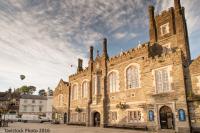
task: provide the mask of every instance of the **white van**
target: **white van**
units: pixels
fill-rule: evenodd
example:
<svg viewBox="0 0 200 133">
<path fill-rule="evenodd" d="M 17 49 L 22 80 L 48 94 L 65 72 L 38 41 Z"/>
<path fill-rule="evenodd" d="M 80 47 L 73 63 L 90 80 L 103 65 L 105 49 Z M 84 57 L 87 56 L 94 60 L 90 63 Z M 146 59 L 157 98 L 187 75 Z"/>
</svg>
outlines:
<svg viewBox="0 0 200 133">
<path fill-rule="evenodd" d="M 5 119 L 6 121 L 15 122 L 19 121 L 20 117 L 19 119 L 18 115 L 14 114 L 6 114 L 1 116 L 3 117 L 0 119 Z"/>
<path fill-rule="evenodd" d="M 23 114 L 21 120 L 23 122 L 40 122 L 41 123 L 46 122 L 50 122 L 50 119 L 46 118 L 47 117 L 42 117 L 37 115 Z"/>
</svg>

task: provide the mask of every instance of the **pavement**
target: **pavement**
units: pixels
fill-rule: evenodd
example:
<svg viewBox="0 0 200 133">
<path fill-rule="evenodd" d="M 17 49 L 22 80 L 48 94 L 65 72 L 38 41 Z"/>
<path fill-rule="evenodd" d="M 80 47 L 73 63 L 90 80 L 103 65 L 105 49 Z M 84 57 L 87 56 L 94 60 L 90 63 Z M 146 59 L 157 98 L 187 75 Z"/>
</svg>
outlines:
<svg viewBox="0 0 200 133">
<path fill-rule="evenodd" d="M 133 130 L 125 129 L 108 128 L 94 127 L 76 126 L 60 124 L 41 123 L 25 123 L 18 122 L 14 123 L 9 123 L 9 127 L 0 128 L 0 133 L 150 133 L 146 131 Z"/>
</svg>

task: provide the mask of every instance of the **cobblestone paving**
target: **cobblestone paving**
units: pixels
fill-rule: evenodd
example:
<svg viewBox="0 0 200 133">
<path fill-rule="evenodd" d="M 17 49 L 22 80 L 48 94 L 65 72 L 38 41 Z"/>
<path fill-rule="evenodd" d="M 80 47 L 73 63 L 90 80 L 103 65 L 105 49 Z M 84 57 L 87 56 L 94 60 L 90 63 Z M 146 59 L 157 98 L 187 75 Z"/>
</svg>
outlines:
<svg viewBox="0 0 200 133">
<path fill-rule="evenodd" d="M 134 130 L 121 129 L 107 128 L 93 127 L 75 126 L 60 124 L 58 125 L 46 123 L 13 123 L 8 125 L 10 126 L 5 128 L 0 128 L 0 133 L 147 133 L 149 132 Z"/>
</svg>

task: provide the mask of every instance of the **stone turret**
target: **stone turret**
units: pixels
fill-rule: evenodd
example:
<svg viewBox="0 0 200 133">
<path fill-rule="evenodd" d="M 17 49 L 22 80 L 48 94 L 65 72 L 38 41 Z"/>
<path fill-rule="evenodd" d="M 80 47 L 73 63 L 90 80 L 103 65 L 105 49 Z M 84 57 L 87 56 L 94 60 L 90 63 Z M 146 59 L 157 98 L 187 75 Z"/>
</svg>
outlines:
<svg viewBox="0 0 200 133">
<path fill-rule="evenodd" d="M 186 22 L 185 15 L 184 7 L 181 6 L 180 0 L 174 0 L 175 16 L 176 29 L 177 39 L 177 44 L 181 44 L 182 45 L 177 46 L 181 48 L 184 54 L 184 55 L 188 62 L 192 61 L 191 60 L 189 45 L 188 33 L 187 26 Z"/>
<path fill-rule="evenodd" d="M 180 0 L 174 0 L 174 4 L 175 10 L 176 11 L 180 12 L 181 10 L 181 5 Z"/>
</svg>

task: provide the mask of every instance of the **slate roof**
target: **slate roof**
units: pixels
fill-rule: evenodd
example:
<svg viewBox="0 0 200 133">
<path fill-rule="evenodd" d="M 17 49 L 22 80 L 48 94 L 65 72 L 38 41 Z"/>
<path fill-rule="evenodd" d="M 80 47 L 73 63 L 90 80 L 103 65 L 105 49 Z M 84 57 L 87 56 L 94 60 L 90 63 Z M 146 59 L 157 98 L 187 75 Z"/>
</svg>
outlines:
<svg viewBox="0 0 200 133">
<path fill-rule="evenodd" d="M 0 101 L 5 101 L 9 100 L 9 99 L 11 96 L 11 94 L 7 92 L 0 92 Z"/>
<path fill-rule="evenodd" d="M 47 100 L 47 97 L 45 96 L 33 95 L 27 94 L 23 94 L 22 96 L 21 94 L 21 99 L 34 99 Z"/>
</svg>

